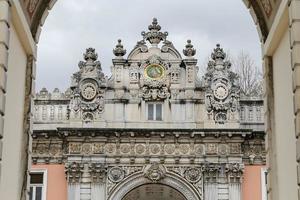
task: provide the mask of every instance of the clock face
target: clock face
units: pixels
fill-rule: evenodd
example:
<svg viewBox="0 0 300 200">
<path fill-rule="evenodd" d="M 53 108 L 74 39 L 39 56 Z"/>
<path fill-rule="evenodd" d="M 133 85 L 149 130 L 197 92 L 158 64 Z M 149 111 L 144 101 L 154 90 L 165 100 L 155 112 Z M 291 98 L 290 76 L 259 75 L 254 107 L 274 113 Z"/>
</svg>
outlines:
<svg viewBox="0 0 300 200">
<path fill-rule="evenodd" d="M 81 90 L 82 97 L 86 99 L 86 100 L 90 100 L 94 99 L 97 93 L 96 86 L 92 83 L 87 83 L 83 85 L 82 88 L 82 92 Z"/>
<path fill-rule="evenodd" d="M 145 76 L 152 79 L 159 79 L 163 77 L 165 72 L 164 67 L 160 66 L 162 65 L 155 64 L 152 64 L 148 65 L 145 69 Z"/>
<path fill-rule="evenodd" d="M 226 86 L 222 84 L 218 84 L 214 90 L 214 95 L 217 99 L 224 100 L 228 95 L 228 90 Z"/>
</svg>

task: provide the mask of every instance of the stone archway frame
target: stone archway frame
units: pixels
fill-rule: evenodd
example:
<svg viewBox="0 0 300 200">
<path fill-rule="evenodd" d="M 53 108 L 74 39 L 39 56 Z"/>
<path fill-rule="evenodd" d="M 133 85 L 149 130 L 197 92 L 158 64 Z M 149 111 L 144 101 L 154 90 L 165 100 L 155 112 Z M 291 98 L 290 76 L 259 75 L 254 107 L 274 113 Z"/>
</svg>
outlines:
<svg viewBox="0 0 300 200">
<path fill-rule="evenodd" d="M 108 200 L 121 200 L 131 191 L 140 186 L 147 184 L 156 184 L 144 176 L 143 172 L 138 172 L 124 179 L 119 183 L 117 185 L 113 190 L 111 195 L 108 198 Z M 201 200 L 201 196 L 197 192 L 195 188 L 189 183 L 181 177 L 175 174 L 168 172 L 167 172 L 164 179 L 163 179 L 156 183 L 168 186 L 176 190 L 182 194 L 187 200 Z"/>
</svg>

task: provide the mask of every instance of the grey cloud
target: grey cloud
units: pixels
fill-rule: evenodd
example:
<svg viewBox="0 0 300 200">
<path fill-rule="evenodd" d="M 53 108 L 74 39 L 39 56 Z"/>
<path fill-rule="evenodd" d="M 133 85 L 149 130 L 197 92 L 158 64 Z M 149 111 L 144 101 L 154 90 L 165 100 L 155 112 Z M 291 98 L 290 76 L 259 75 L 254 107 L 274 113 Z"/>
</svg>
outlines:
<svg viewBox="0 0 300 200">
<path fill-rule="evenodd" d="M 77 70 L 77 64 L 82 58 L 82 54 L 86 48 L 91 46 L 95 48 L 99 55 L 103 70 L 106 74 L 110 74 L 111 59 L 113 58 L 112 50 L 116 43 L 117 39 L 121 38 L 128 53 L 132 49 L 136 42 L 142 38 L 140 31 L 146 31 L 153 17 L 157 17 L 163 31 L 169 31 L 169 38 L 181 53 L 187 39 L 191 39 L 197 51 L 197 56 L 200 66 L 218 42 L 221 43 L 224 48 L 229 49 L 232 54 L 236 54 L 242 49 L 250 53 L 259 66 L 261 53 L 259 41 L 256 29 L 250 15 L 241 0 L 218 0 L 184 0 L 151 0 L 151 1 L 139 0 L 60 0 L 50 12 L 43 29 L 38 47 L 38 54 L 37 89 L 38 90 L 45 86 L 51 90 L 57 86 L 63 90 L 68 87 L 71 74 Z"/>
</svg>

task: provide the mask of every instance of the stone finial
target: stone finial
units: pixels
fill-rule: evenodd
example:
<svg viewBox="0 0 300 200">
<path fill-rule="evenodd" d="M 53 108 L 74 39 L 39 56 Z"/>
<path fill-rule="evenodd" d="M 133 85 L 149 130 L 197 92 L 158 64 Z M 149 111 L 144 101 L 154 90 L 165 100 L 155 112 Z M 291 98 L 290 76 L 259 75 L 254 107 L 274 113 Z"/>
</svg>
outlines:
<svg viewBox="0 0 300 200">
<path fill-rule="evenodd" d="M 211 54 L 211 58 L 215 61 L 220 60 L 224 60 L 226 57 L 226 53 L 222 50 L 224 49 L 220 47 L 220 44 L 217 44 L 215 50 L 214 48 L 214 52 Z"/>
<path fill-rule="evenodd" d="M 166 38 L 168 34 L 167 32 L 162 33 L 161 31 L 160 33 L 161 27 L 158 23 L 157 19 L 155 18 L 153 18 L 152 24 L 151 24 L 148 26 L 149 32 L 146 32 L 144 31 L 141 33 L 144 39 L 144 40 L 148 40 L 151 44 L 155 46 L 159 44 L 161 41 L 166 40 Z"/>
<path fill-rule="evenodd" d="M 149 31 L 156 31 L 157 32 L 161 30 L 161 27 L 158 23 L 157 18 L 153 18 L 152 25 L 151 23 L 148 27 Z"/>
<path fill-rule="evenodd" d="M 120 57 L 124 56 L 126 53 L 126 49 L 124 49 L 122 44 L 120 43 L 122 42 L 120 38 L 118 41 L 118 43 L 115 48 L 114 50 L 113 48 L 113 52 L 115 56 Z"/>
<path fill-rule="evenodd" d="M 92 62 L 97 60 L 98 56 L 98 55 L 99 54 L 95 53 L 95 49 L 93 48 L 87 48 L 85 53 L 83 55 L 85 60 L 88 61 L 92 61 Z"/>
<path fill-rule="evenodd" d="M 184 50 L 183 49 L 183 54 L 188 57 L 193 57 L 196 53 L 196 49 L 194 49 L 192 43 L 191 45 L 191 40 L 189 39 L 188 38 L 187 43 Z"/>
</svg>

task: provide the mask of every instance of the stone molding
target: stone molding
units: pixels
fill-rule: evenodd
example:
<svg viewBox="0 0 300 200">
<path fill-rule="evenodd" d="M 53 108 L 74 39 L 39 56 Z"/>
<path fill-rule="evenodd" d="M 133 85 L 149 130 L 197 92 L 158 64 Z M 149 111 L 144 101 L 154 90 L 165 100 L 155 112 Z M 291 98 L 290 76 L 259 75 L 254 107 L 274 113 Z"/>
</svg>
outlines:
<svg viewBox="0 0 300 200">
<path fill-rule="evenodd" d="M 34 135 L 33 146 L 33 163 L 61 163 L 66 161 L 66 158 L 74 156 L 89 156 L 110 159 L 112 163 L 121 163 L 130 161 L 132 163 L 140 162 L 147 163 L 154 159 L 159 159 L 159 163 L 180 163 L 184 162 L 195 163 L 203 162 L 206 159 L 218 157 L 224 159 L 230 159 L 238 156 L 244 162 L 250 164 L 265 164 L 264 134 L 253 133 L 236 135 L 231 135 L 232 133 L 225 135 L 203 133 L 203 135 L 182 133 L 177 136 L 171 133 L 161 132 L 156 132 L 156 136 L 152 130 L 152 136 L 150 137 L 147 132 L 135 133 L 131 131 L 126 136 L 126 130 L 122 134 L 122 138 L 117 135 L 110 135 L 108 130 L 102 135 L 96 135 L 93 131 L 94 135 L 83 132 L 79 132 L 72 137 L 73 133 L 66 131 L 58 135 L 42 134 Z M 140 139 L 135 141 L 130 141 L 132 135 Z"/>
</svg>

